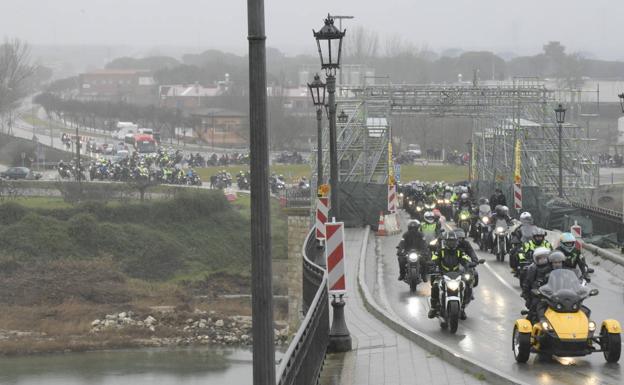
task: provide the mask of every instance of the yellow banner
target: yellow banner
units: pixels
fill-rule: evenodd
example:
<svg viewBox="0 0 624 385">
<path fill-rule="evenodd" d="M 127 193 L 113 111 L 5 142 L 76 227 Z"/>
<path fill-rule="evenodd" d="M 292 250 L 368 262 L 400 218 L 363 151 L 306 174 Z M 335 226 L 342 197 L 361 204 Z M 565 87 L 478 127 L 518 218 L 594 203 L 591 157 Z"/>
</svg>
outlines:
<svg viewBox="0 0 624 385">
<path fill-rule="evenodd" d="M 388 182 L 390 185 L 394 185 L 395 181 L 394 174 L 394 169 L 392 151 L 392 143 L 389 139 L 388 146 Z"/>
<path fill-rule="evenodd" d="M 514 179 L 514 183 L 517 184 L 521 184 L 521 142 L 519 138 L 516 140 L 515 147 L 515 162 Z"/>
<path fill-rule="evenodd" d="M 470 166 L 472 171 L 471 172 L 472 180 L 479 180 L 479 178 L 477 174 L 476 159 L 476 155 L 475 157 L 476 151 L 476 143 L 473 142 L 470 157 L 471 155 L 470 161 L 471 165 Z"/>
</svg>

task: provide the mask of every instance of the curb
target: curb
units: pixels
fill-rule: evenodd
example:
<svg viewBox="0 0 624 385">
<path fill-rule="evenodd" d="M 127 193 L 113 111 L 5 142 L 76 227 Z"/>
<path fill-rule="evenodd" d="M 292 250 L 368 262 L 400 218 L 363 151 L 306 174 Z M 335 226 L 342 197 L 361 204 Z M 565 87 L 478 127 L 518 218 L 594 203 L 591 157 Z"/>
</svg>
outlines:
<svg viewBox="0 0 624 385">
<path fill-rule="evenodd" d="M 492 384 L 529 385 L 529 384 L 513 378 L 493 368 L 466 357 L 460 353 L 453 350 L 449 347 L 436 341 L 430 337 L 414 329 L 399 319 L 395 319 L 384 309 L 379 306 L 371 294 L 369 289 L 365 282 L 365 262 L 368 240 L 369 226 L 366 227 L 367 232 L 362 247 L 359 260 L 357 281 L 358 289 L 365 307 L 373 316 L 397 333 L 415 343 L 430 353 L 457 367 L 466 371 L 474 376 L 478 379 L 486 381 Z"/>
</svg>

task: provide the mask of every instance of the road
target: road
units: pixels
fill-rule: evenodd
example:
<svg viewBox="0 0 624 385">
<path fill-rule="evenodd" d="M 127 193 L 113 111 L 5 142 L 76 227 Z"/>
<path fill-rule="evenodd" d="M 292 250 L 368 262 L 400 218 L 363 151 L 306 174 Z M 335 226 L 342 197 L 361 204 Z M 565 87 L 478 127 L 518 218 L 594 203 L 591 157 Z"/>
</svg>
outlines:
<svg viewBox="0 0 624 385">
<path fill-rule="evenodd" d="M 511 338 L 515 320 L 522 317 L 519 312 L 524 308 L 524 302 L 519 295 L 520 289 L 516 279 L 510 274 L 507 262 L 503 264 L 495 261 L 494 256 L 488 253 L 478 252 L 480 258 L 486 259 L 487 263 L 479 268 L 480 280 L 479 286 L 475 290 L 475 299 L 467 308 L 468 319 L 460 322 L 459 329 L 455 335 L 441 329 L 437 319 L 431 320 L 427 318 L 430 284 L 420 284 L 416 295 L 411 295 L 408 287 L 405 283 L 397 281 L 398 271 L 395 247 L 398 243 L 400 235 L 384 237 L 382 243 L 382 259 L 383 273 L 381 277 L 388 305 L 395 314 L 416 329 L 465 354 L 478 361 L 486 363 L 522 381 L 532 384 L 578 384 L 595 385 L 620 384 L 624 383 L 624 371 L 620 365 L 606 364 L 602 353 L 595 353 L 589 356 L 573 358 L 559 358 L 546 362 L 541 361 L 533 353 L 528 364 L 522 365 L 515 362 L 511 346 Z M 606 318 L 613 318 L 624 322 L 624 292 L 623 283 L 596 265 L 591 285 L 601 291 L 598 296 L 587 299 L 585 303 L 592 311 L 592 319 L 599 324 Z M 372 258 L 375 251 L 370 250 L 368 257 Z"/>
</svg>

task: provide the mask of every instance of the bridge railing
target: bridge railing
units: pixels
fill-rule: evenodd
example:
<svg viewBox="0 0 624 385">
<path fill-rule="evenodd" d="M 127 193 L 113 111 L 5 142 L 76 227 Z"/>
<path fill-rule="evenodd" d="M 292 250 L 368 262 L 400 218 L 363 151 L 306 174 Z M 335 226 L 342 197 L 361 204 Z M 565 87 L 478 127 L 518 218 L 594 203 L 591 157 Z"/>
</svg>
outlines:
<svg viewBox="0 0 624 385">
<path fill-rule="evenodd" d="M 301 189 L 303 188 L 292 187 L 294 188 L 288 188 L 279 192 L 278 196 L 280 201 L 280 206 L 284 208 L 300 208 L 311 207 L 311 192 L 309 188 Z"/>
<path fill-rule="evenodd" d="M 317 248 L 313 228 L 309 233 L 302 250 L 303 258 L 303 305 L 305 317 L 282 360 L 277 373 L 277 385 L 316 385 L 322 369 L 329 340 L 329 305 L 327 287 L 327 275 L 324 269 L 313 262 L 323 250 Z"/>
</svg>

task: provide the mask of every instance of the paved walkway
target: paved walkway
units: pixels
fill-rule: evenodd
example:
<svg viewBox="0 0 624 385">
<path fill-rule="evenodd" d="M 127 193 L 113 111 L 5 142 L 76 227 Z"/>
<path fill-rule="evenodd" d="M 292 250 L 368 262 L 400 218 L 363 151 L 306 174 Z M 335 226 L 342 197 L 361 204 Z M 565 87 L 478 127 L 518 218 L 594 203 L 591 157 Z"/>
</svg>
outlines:
<svg viewBox="0 0 624 385">
<path fill-rule="evenodd" d="M 367 311 L 357 289 L 357 270 L 365 229 L 346 229 L 347 283 L 349 296 L 345 309 L 345 316 L 353 341 L 353 351 L 343 355 L 328 355 L 320 383 L 330 385 L 338 384 L 345 385 L 396 385 L 411 384 L 452 385 L 461 384 L 470 385 L 483 383 L 474 377 L 430 354 L 411 341 L 397 334 Z M 369 239 L 369 247 L 374 243 L 374 239 Z"/>
</svg>

